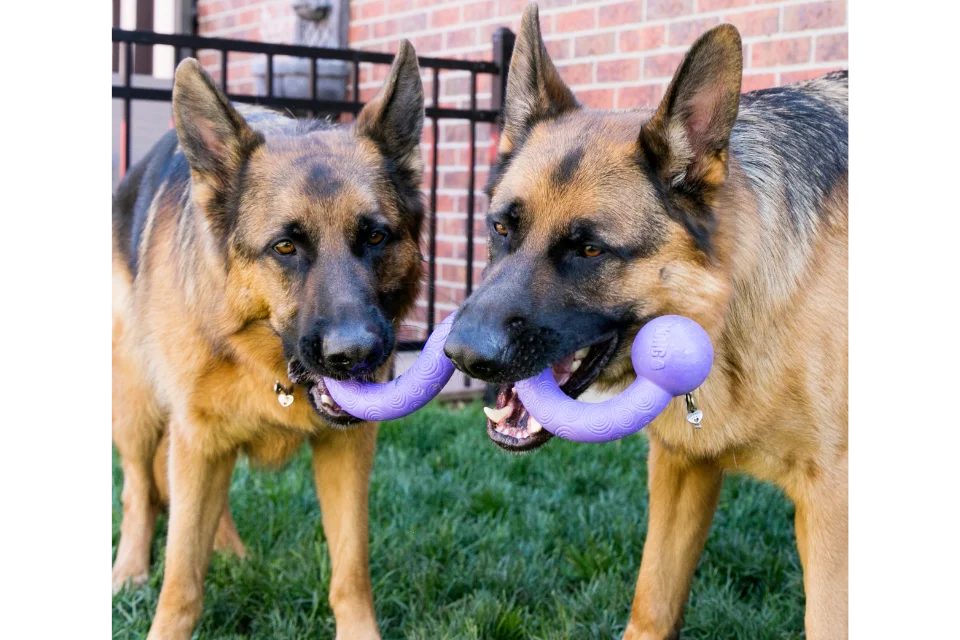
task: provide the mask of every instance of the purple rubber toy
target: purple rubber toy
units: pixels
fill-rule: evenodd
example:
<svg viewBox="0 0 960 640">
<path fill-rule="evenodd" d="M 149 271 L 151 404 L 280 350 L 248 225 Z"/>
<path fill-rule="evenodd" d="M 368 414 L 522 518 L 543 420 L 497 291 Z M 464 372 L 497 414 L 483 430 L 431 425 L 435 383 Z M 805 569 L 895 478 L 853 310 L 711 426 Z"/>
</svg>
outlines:
<svg viewBox="0 0 960 640">
<path fill-rule="evenodd" d="M 656 318 L 645 325 L 635 338 L 631 353 L 633 366 L 639 378 L 616 397 L 601 403 L 586 403 L 568 398 L 557 385 L 549 368 L 539 375 L 516 383 L 516 391 L 526 410 L 549 432 L 564 439 L 587 443 L 609 442 L 632 434 L 646 426 L 662 412 L 672 398 L 689 393 L 701 385 L 709 373 L 714 357 L 712 344 L 706 332 L 694 321 L 681 316 L 669 315 Z"/>
<path fill-rule="evenodd" d="M 324 382 L 329 394 L 338 405 L 354 417 L 370 421 L 393 420 L 410 414 L 418 410 L 439 394 L 453 374 L 454 366 L 443 352 L 444 344 L 450 331 L 455 314 L 451 314 L 436 327 L 413 366 L 406 372 L 391 382 L 383 383 L 368 383 L 353 381 L 339 381 L 325 377 Z"/>
</svg>

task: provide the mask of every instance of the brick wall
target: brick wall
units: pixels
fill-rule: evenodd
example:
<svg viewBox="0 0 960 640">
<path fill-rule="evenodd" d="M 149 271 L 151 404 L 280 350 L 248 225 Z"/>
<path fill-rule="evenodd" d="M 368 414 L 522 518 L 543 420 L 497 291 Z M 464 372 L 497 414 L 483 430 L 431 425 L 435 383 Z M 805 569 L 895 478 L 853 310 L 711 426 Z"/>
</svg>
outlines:
<svg viewBox="0 0 960 640">
<path fill-rule="evenodd" d="M 279 43 L 292 43 L 295 29 L 295 15 L 291 7 L 291 0 L 197 0 L 199 34 L 204 36 Z M 230 92 L 238 94 L 254 94 L 254 82 L 251 70 L 251 61 L 258 56 L 241 53 L 230 53 L 228 60 L 228 87 Z M 220 52 L 201 51 L 198 56 L 199 62 L 220 82 Z"/>
<path fill-rule="evenodd" d="M 744 42 L 744 91 L 749 91 L 813 77 L 847 65 L 847 12 L 846 1 L 682 0 L 543 0 L 540 4 L 541 26 L 546 44 L 563 77 L 583 103 L 598 108 L 628 108 L 657 103 L 686 49 L 702 32 L 721 22 L 731 22 L 739 28 Z M 491 60 L 491 34 L 503 25 L 516 31 L 526 0 L 355 0 L 350 4 L 350 48 L 394 52 L 400 36 L 410 39 L 420 55 Z M 443 317 L 464 299 L 468 124 L 442 120 L 439 131 L 437 320 Z M 201 34 L 281 42 L 293 41 L 294 23 L 290 0 L 199 0 Z M 441 106 L 463 108 L 469 105 L 469 75 L 465 72 L 444 72 L 440 74 Z M 493 143 L 491 125 L 477 124 L 477 189 L 486 182 Z M 484 265 L 486 197 L 479 193 L 476 197 L 475 283 Z M 364 65 L 361 70 L 361 99 L 367 99 L 379 88 L 388 67 Z M 232 91 L 252 91 L 247 61 L 231 58 L 228 80 Z M 482 109 L 490 105 L 490 77 L 478 77 L 478 104 Z M 429 167 L 432 143 L 429 120 L 425 130 L 423 153 Z M 430 74 L 424 73 L 427 96 L 431 95 Z M 414 322 L 422 323 L 426 313 L 422 305 Z M 210 56 L 203 61 L 215 66 L 219 58 Z"/>
</svg>

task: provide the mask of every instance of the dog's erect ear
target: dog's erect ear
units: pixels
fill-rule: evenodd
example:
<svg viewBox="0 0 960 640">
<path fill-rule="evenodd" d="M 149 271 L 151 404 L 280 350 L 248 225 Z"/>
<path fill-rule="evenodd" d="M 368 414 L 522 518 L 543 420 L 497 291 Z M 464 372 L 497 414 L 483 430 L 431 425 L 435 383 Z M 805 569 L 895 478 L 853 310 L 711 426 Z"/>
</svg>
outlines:
<svg viewBox="0 0 960 640">
<path fill-rule="evenodd" d="M 530 4 L 525 8 L 510 64 L 506 91 L 504 101 L 503 129 L 500 141 L 499 152 L 504 155 L 511 153 L 522 144 L 529 131 L 538 121 L 555 118 L 579 106 L 570 89 L 566 86 L 550 58 L 541 36 L 537 4 Z"/>
<path fill-rule="evenodd" d="M 205 186 L 219 193 L 226 189 L 250 152 L 262 142 L 262 137 L 251 129 L 246 122 L 195 59 L 187 58 L 179 64 L 176 71 L 173 92 L 173 112 L 178 139 L 190 165 L 195 179 Z"/>
<path fill-rule="evenodd" d="M 708 31 L 695 42 L 678 69 L 652 119 L 642 127 L 639 142 L 646 158 L 668 186 L 684 185 L 697 191 L 722 186 L 727 175 L 727 151 L 730 135 L 738 113 L 742 74 L 742 47 L 739 33 L 733 25 L 723 24 Z"/>
<path fill-rule="evenodd" d="M 384 156 L 388 159 L 404 181 L 411 182 L 418 188 L 423 169 L 423 164 L 419 147 L 424 118 L 424 94 L 416 53 L 413 47 L 406 39 L 400 43 L 388 77 L 379 92 L 359 113 L 354 124 L 354 132 L 373 141 Z"/>
</svg>

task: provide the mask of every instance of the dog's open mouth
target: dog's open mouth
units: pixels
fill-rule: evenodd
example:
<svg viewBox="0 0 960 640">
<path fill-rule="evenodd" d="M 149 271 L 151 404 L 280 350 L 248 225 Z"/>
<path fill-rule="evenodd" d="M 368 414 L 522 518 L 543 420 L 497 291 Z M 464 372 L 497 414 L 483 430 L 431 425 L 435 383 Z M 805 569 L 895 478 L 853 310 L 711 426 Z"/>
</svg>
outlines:
<svg viewBox="0 0 960 640">
<path fill-rule="evenodd" d="M 300 361 L 295 359 L 290 361 L 288 365 L 288 376 L 290 381 L 305 388 L 308 400 L 313 408 L 324 421 L 335 427 L 348 427 L 362 422 L 362 420 L 351 415 L 336 403 L 330 395 L 324 383 L 323 378 L 308 370 Z"/>
<path fill-rule="evenodd" d="M 500 387 L 497 397 L 496 408 L 483 407 L 487 418 L 487 434 L 497 446 L 509 451 L 518 452 L 530 451 L 546 443 L 553 435 L 545 430 L 527 411 L 519 399 L 513 383 L 507 383 Z M 555 381 L 564 393 L 572 398 L 577 398 L 595 381 L 616 350 L 618 339 L 615 333 L 569 355 L 551 366 Z"/>
</svg>

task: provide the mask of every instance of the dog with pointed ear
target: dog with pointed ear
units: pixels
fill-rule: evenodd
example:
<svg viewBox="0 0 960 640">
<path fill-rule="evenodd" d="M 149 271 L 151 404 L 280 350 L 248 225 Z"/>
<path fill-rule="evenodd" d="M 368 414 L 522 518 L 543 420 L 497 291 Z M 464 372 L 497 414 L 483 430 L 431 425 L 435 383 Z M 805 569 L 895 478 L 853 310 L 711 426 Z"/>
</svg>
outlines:
<svg viewBox="0 0 960 640">
<path fill-rule="evenodd" d="M 114 590 L 146 581 L 159 487 L 169 487 L 170 519 L 164 580 L 149 637 L 189 638 L 202 610 L 203 578 L 215 539 L 242 556 L 243 548 L 226 504 L 232 468 L 241 451 L 260 466 L 281 465 L 310 439 L 332 562 L 330 599 L 339 638 L 379 638 L 368 563 L 368 491 L 377 427 L 350 414 L 329 396 L 323 379 L 366 381 L 387 377 L 400 325 L 417 300 L 423 268 L 419 239 L 425 207 L 419 190 L 424 167 L 418 150 L 424 117 L 423 89 L 414 47 L 403 40 L 383 86 L 349 126 L 252 107 L 235 107 L 194 59 L 179 64 L 172 95 L 176 133 L 169 132 L 127 173 L 114 198 L 113 255 L 115 288 L 114 344 L 114 437 L 125 471 L 124 516 L 113 574 Z"/>
<path fill-rule="evenodd" d="M 718 354 L 713 369 L 697 395 L 713 428 L 692 431 L 682 403 L 674 403 L 650 424 L 650 521 L 627 639 L 677 637 L 693 572 L 707 533 L 724 471 L 740 469 L 780 485 L 797 503 L 797 530 L 817 533 L 797 538 L 805 575 L 807 638 L 843 638 L 846 630 L 846 471 L 847 73 L 838 71 L 817 79 L 741 95 L 743 46 L 736 28 L 726 23 L 706 31 L 687 52 L 657 106 L 613 111 L 580 106 L 549 57 L 540 32 L 537 7 L 531 4 L 524 12 L 509 69 L 497 163 L 488 185 L 488 257 L 484 281 L 460 307 L 444 348 L 454 365 L 472 377 L 501 385 L 495 407 L 487 407 L 486 433 L 497 446 L 517 453 L 541 447 L 553 437 L 523 406 L 524 385 L 549 370 L 565 395 L 574 398 L 589 388 L 620 391 L 636 379 L 628 348 L 640 330 L 658 317 L 680 314 L 705 328 Z"/>
<path fill-rule="evenodd" d="M 195 59 L 189 58 L 181 62 L 176 72 L 173 94 L 173 115 L 179 142 L 190 165 L 194 186 L 194 198 L 204 209 L 216 230 L 227 231 L 232 229 L 236 176 L 265 141 L 264 134 L 233 105 Z M 371 142 L 383 157 L 387 178 L 397 193 L 398 205 L 422 218 L 423 210 L 419 189 L 424 167 L 419 147 L 424 118 L 424 94 L 415 50 L 407 40 L 402 40 L 389 75 L 380 90 L 358 114 L 351 130 L 356 137 Z M 274 127 L 265 127 L 267 133 Z"/>
</svg>

